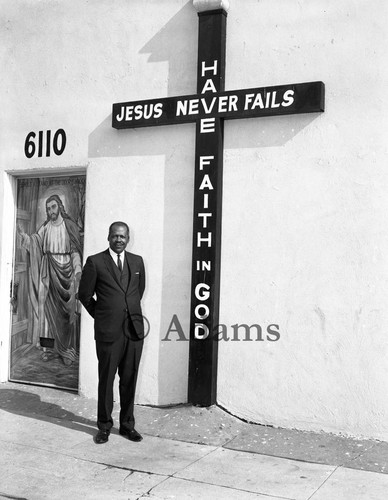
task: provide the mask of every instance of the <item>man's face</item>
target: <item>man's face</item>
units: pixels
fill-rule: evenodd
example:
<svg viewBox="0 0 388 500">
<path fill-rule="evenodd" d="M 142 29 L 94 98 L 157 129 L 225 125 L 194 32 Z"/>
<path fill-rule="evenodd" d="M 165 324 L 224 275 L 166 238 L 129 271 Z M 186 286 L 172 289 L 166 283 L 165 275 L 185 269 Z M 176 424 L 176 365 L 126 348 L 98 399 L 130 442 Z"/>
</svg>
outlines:
<svg viewBox="0 0 388 500">
<path fill-rule="evenodd" d="M 46 204 L 46 211 L 48 216 L 52 221 L 56 221 L 58 217 L 59 213 L 59 208 L 58 204 L 54 199 Z"/>
<path fill-rule="evenodd" d="M 125 226 L 116 225 L 112 227 L 111 231 L 108 236 L 109 245 L 112 250 L 116 253 L 120 253 L 124 251 L 129 241 L 129 235 L 127 230 Z"/>
</svg>

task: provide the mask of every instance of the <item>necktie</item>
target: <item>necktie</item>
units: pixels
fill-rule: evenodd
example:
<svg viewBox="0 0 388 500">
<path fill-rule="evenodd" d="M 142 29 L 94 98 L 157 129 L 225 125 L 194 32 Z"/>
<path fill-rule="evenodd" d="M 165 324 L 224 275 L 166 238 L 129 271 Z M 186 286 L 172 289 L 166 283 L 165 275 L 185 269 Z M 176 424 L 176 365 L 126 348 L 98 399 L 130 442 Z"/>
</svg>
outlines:
<svg viewBox="0 0 388 500">
<path fill-rule="evenodd" d="M 120 259 L 120 254 L 117 254 L 117 265 L 120 272 L 121 273 L 123 268 L 122 266 L 121 257 Z"/>
</svg>

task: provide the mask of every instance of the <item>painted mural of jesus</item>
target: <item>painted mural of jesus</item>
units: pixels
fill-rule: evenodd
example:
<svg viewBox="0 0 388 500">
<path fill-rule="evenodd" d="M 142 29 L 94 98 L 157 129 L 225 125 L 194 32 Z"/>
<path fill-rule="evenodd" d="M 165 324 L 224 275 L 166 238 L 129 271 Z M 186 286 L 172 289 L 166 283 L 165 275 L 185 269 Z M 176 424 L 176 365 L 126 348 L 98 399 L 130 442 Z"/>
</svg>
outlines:
<svg viewBox="0 0 388 500">
<path fill-rule="evenodd" d="M 39 336 L 54 339 L 54 354 L 61 357 L 65 365 L 69 366 L 78 359 L 79 351 L 79 316 L 77 312 L 77 301 L 76 296 L 82 269 L 82 250 L 79 229 L 77 225 L 66 212 L 62 201 L 58 194 L 54 194 L 46 200 L 46 210 L 47 218 L 35 234 L 27 235 L 18 225 L 18 232 L 21 237 L 23 247 L 29 254 L 29 295 L 34 313 L 38 323 L 38 330 Z M 46 362 L 49 358 L 48 352 L 43 352 L 42 358 Z"/>
</svg>

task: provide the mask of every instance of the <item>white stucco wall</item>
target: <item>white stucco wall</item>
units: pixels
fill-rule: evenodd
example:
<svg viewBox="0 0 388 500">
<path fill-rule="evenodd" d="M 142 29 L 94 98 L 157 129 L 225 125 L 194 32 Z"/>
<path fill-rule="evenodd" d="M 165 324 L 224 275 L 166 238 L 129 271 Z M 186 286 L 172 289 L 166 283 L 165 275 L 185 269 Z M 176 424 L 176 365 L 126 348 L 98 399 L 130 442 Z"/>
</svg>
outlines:
<svg viewBox="0 0 388 500">
<path fill-rule="evenodd" d="M 147 288 L 143 302 L 144 313 L 151 326 L 146 342 L 138 388 L 138 402 L 150 404 L 185 403 L 187 387 L 188 342 L 162 342 L 175 313 L 187 335 L 190 288 L 194 137 L 194 126 L 170 127 L 163 129 L 145 129 L 119 132 L 111 128 L 111 106 L 115 102 L 195 92 L 197 15 L 192 6 L 181 0 L 143 2 L 127 0 L 92 2 L 86 0 L 46 1 L 4 1 L 1 16 L 2 77 L 1 84 L 0 148 L 1 190 L 5 195 L 0 206 L 0 220 L 2 224 L 0 291 L 1 314 L 0 379 L 6 381 L 8 374 L 9 329 L 9 285 L 12 274 L 12 253 L 14 196 L 10 185 L 15 176 L 87 172 L 86 224 L 84 254 L 89 255 L 107 248 L 107 229 L 112 220 L 126 220 L 133 234 L 128 249 L 143 256 L 147 273 Z M 68 138 L 65 153 L 58 157 L 27 159 L 24 154 L 24 140 L 29 131 L 64 129 Z M 97 374 L 92 320 L 84 313 L 82 317 L 80 373 L 80 393 L 92 397 L 96 396 Z"/>
<path fill-rule="evenodd" d="M 220 349 L 218 402 L 235 414 L 252 421 L 279 426 L 329 431 L 388 439 L 388 279 L 388 223 L 387 116 L 385 105 L 388 71 L 385 63 L 388 38 L 385 22 L 388 13 L 386 2 L 316 1 L 234 1 L 228 20 L 227 88 L 321 80 L 326 83 L 326 112 L 319 116 L 295 116 L 226 123 L 225 131 L 224 205 L 222 265 L 221 321 L 227 325 L 239 323 L 267 325 L 278 324 L 281 336 L 278 342 L 221 342 Z"/>
<path fill-rule="evenodd" d="M 326 109 L 325 114 L 229 121 L 225 125 L 225 148 L 221 299 L 220 321 L 232 332 L 232 324 L 260 324 L 264 331 L 269 324 L 279 324 L 280 338 L 277 342 L 219 342 L 218 403 L 238 416 L 259 423 L 388 439 L 387 356 L 387 299 L 388 245 L 386 192 L 388 188 L 385 95 L 388 72 L 384 59 L 388 43 L 385 22 L 387 11 L 386 1 L 275 0 L 231 0 L 227 29 L 226 90 L 320 80 L 326 83 Z M 194 145 L 194 125 L 120 131 L 110 128 L 112 102 L 195 93 L 196 85 L 197 16 L 191 1 L 88 0 L 4 0 L 0 17 L 2 62 L 0 132 L 0 256 L 0 380 L 7 380 L 9 340 L 9 283 L 11 278 L 14 205 L 13 180 L 18 175 L 87 172 L 85 255 L 107 248 L 107 227 L 114 219 L 126 219 L 132 230 L 129 250 L 144 256 L 148 278 L 143 310 L 152 327 L 144 351 L 137 402 L 149 404 L 172 404 L 186 401 L 188 342 L 162 342 L 174 314 L 188 335 L 190 288 Z M 61 157 L 26 159 L 23 144 L 28 132 L 60 128 L 67 132 L 67 148 Z M 97 377 L 92 320 L 83 313 L 81 339 L 80 392 L 95 397 Z"/>
</svg>

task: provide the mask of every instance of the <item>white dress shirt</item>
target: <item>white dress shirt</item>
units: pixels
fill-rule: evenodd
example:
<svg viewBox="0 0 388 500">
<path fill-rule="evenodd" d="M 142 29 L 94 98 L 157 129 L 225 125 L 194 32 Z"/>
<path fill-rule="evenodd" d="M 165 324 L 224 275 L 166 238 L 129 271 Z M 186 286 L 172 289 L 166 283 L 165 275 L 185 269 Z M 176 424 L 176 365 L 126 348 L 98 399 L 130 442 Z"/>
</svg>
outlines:
<svg viewBox="0 0 388 500">
<path fill-rule="evenodd" d="M 117 267 L 118 267 L 118 262 L 117 257 L 119 256 L 122 266 L 122 270 L 124 267 L 124 261 L 125 255 L 123 251 L 121 254 L 118 254 L 115 252 L 109 247 L 109 252 Z"/>
</svg>

